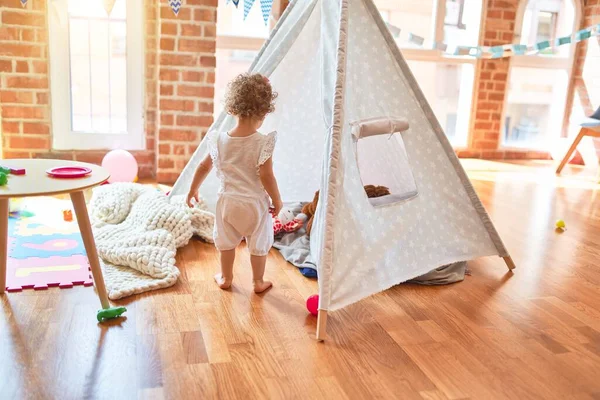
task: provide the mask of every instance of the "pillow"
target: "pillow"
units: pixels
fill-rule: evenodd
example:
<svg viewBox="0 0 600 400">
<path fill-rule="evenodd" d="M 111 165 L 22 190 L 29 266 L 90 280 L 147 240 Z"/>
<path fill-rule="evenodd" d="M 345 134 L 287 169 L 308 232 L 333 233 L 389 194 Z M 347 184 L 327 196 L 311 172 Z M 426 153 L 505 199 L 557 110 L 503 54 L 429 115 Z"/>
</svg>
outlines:
<svg viewBox="0 0 600 400">
<path fill-rule="evenodd" d="M 376 117 L 374 118 L 366 119 L 350 123 L 352 129 L 352 133 L 356 140 L 367 137 L 385 134 L 390 134 L 402 132 L 408 130 L 409 126 L 408 122 L 405 118 L 387 117 Z"/>
</svg>

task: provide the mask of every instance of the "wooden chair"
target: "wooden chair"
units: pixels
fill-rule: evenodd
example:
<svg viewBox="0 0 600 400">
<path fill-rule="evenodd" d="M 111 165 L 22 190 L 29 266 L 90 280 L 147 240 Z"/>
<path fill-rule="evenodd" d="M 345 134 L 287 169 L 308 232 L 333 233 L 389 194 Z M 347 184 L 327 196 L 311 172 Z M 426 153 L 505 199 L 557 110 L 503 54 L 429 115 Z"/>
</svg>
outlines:
<svg viewBox="0 0 600 400">
<path fill-rule="evenodd" d="M 560 173 L 569 160 L 572 154 L 576 149 L 578 145 L 584 136 L 589 136 L 593 137 L 600 138 L 600 107 L 595 111 L 596 112 L 580 124 L 581 128 L 578 134 L 573 143 L 564 157 L 560 163 L 556 171 L 557 174 L 561 174 Z"/>
</svg>

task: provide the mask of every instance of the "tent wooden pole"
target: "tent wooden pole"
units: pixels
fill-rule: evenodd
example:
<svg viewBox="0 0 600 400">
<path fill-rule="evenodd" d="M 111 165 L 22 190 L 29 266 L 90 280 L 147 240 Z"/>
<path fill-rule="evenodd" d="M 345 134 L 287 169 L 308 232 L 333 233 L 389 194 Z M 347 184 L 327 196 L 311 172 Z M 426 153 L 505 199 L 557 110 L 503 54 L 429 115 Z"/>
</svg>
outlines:
<svg viewBox="0 0 600 400">
<path fill-rule="evenodd" d="M 510 256 L 506 256 L 508 257 L 503 257 L 504 260 L 506 264 L 510 271 L 516 268 L 516 266 L 514 262 Z"/>
<path fill-rule="evenodd" d="M 318 313 L 317 325 L 316 334 L 316 339 L 319 341 L 324 341 L 326 336 L 327 315 L 327 311 L 325 310 L 319 310 Z"/>
</svg>

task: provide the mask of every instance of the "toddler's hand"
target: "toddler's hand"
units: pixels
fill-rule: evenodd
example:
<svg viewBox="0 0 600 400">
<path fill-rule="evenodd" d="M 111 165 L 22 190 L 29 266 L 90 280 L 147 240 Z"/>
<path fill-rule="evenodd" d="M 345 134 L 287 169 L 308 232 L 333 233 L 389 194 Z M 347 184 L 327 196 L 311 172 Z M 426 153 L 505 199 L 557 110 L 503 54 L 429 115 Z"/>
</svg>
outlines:
<svg viewBox="0 0 600 400">
<path fill-rule="evenodd" d="M 277 200 L 279 201 L 273 201 L 273 206 L 271 209 L 273 210 L 273 214 L 274 216 L 278 216 L 280 212 L 283 207 L 283 202 L 282 204 L 281 200 Z"/>
<path fill-rule="evenodd" d="M 198 193 L 197 191 L 190 191 L 187 196 L 186 204 L 191 208 L 193 208 L 192 199 L 193 199 L 197 202 L 199 202 Z"/>
</svg>

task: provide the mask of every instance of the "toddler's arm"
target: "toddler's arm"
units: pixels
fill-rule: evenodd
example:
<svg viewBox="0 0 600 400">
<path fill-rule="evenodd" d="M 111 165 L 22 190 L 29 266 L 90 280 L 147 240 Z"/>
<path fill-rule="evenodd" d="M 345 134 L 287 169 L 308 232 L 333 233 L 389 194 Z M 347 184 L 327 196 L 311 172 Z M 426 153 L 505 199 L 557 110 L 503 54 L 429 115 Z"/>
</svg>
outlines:
<svg viewBox="0 0 600 400">
<path fill-rule="evenodd" d="M 276 179 L 274 175 L 273 168 L 272 158 L 270 158 L 260 166 L 260 178 L 264 188 L 270 197 L 273 204 L 274 211 L 274 215 L 278 215 L 283 206 L 280 195 Z"/>
<path fill-rule="evenodd" d="M 193 207 L 191 200 L 194 199 L 199 202 L 198 195 L 198 189 L 212 169 L 213 165 L 212 159 L 208 153 L 200 163 L 195 173 L 187 198 L 187 203 L 189 207 Z"/>
</svg>

